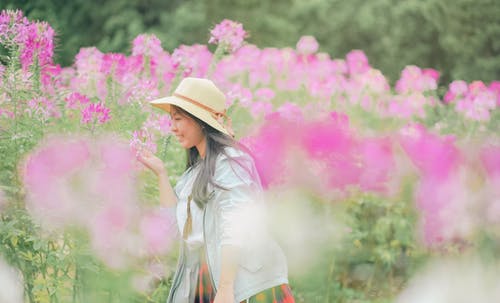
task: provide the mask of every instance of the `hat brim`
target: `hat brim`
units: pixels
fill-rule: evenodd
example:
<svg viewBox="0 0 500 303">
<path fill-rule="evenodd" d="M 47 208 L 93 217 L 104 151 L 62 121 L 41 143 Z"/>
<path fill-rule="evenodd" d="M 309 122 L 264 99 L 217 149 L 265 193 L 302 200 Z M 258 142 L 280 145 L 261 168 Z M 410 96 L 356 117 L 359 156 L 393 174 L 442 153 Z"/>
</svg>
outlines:
<svg viewBox="0 0 500 303">
<path fill-rule="evenodd" d="M 148 102 L 153 106 L 161 109 L 169 113 L 170 113 L 171 109 L 171 105 L 177 106 L 196 117 L 215 129 L 227 135 L 230 135 L 223 125 L 218 122 L 212 115 L 211 113 L 204 109 L 181 98 L 174 96 L 167 97 L 158 99 Z"/>
</svg>

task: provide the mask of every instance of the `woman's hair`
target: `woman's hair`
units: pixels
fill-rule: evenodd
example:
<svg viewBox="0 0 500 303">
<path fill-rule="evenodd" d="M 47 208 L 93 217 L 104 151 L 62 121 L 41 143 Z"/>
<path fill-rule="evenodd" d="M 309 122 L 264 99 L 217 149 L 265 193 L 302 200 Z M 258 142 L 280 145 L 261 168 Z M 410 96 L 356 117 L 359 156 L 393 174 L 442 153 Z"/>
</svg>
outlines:
<svg viewBox="0 0 500 303">
<path fill-rule="evenodd" d="M 225 189 L 225 188 L 215 183 L 213 179 L 216 167 L 216 160 L 220 154 L 224 155 L 239 165 L 245 170 L 250 171 L 250 169 L 237 160 L 229 156 L 226 151 L 226 147 L 232 147 L 243 151 L 251 156 L 251 152 L 244 146 L 230 136 L 219 131 L 209 125 L 186 111 L 178 107 L 174 108 L 181 114 L 191 118 L 202 127 L 203 133 L 206 139 L 206 144 L 205 157 L 201 158 L 195 145 L 187 150 L 187 161 L 186 170 L 196 165 L 201 165 L 200 170 L 194 182 L 192 189 L 192 198 L 200 208 L 203 208 L 210 198 L 211 192 L 208 191 L 208 186 L 209 184 L 216 188 Z"/>
</svg>

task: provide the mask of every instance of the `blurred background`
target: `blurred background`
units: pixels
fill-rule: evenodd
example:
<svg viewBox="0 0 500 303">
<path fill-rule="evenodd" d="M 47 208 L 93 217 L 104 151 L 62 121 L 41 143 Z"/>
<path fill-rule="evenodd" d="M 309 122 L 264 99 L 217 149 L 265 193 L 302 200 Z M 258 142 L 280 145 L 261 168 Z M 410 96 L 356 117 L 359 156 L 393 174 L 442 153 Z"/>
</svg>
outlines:
<svg viewBox="0 0 500 303">
<path fill-rule="evenodd" d="M 181 44 L 205 43 L 209 37 L 208 29 L 225 18 L 241 22 L 250 35 L 247 41 L 261 47 L 293 47 L 302 35 L 313 35 L 320 43 L 320 51 L 328 53 L 332 58 L 341 58 L 352 49 L 361 49 L 366 53 L 372 66 L 381 70 L 393 84 L 399 77 L 400 72 L 407 64 L 434 68 L 441 72 L 441 85 L 445 85 L 454 79 L 491 81 L 500 78 L 500 1 L 492 0 L 343 0 L 275 0 L 271 1 L 247 0 L 119 0 L 108 1 L 88 0 L 41 0 L 37 1 L 17 0 L 2 0 L 1 9 L 21 9 L 28 18 L 47 21 L 57 31 L 55 62 L 65 66 L 69 66 L 81 47 L 95 46 L 103 52 L 113 52 L 130 53 L 130 42 L 140 33 L 153 33 L 160 39 L 165 50 L 171 51 Z"/>
</svg>

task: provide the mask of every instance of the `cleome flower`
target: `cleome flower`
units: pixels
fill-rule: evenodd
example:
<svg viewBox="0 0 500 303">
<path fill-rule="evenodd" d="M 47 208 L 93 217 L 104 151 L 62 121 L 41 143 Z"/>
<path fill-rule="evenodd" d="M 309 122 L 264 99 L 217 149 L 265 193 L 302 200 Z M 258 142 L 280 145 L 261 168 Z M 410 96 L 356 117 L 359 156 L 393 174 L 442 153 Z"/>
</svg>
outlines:
<svg viewBox="0 0 500 303">
<path fill-rule="evenodd" d="M 209 40 L 209 44 L 220 44 L 226 46 L 230 52 L 234 52 L 243 45 L 244 40 L 248 35 L 244 29 L 242 24 L 228 19 L 224 19 L 221 23 L 217 24 L 210 32 L 211 36 Z"/>
</svg>

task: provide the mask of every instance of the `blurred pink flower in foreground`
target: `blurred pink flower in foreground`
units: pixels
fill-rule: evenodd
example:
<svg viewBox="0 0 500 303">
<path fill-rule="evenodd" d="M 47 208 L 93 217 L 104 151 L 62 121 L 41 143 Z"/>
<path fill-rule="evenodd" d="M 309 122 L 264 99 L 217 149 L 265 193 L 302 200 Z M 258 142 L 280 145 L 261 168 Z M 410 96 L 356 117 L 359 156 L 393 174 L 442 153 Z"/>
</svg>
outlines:
<svg viewBox="0 0 500 303">
<path fill-rule="evenodd" d="M 287 121 L 282 119 L 276 113 L 266 117 L 266 121 L 256 134 L 242 139 L 241 142 L 251 150 L 255 159 L 256 168 L 259 172 L 263 186 L 267 188 L 272 185 L 280 184 L 285 179 L 285 171 L 286 153 L 290 146 L 289 137 L 290 131 L 293 129 Z"/>
<path fill-rule="evenodd" d="M 256 134 L 242 140 L 254 154 L 257 168 L 265 187 L 285 185 L 312 187 L 318 190 L 344 190 L 348 186 L 357 186 L 361 189 L 385 194 L 389 192 L 389 183 L 392 177 L 391 172 L 396 168 L 392 151 L 392 141 L 388 138 L 360 138 L 350 129 L 347 116 L 335 112 L 326 117 L 313 120 L 304 120 L 301 112 L 294 108 L 290 108 L 290 114 L 287 109 L 275 112 L 266 116 L 265 121 Z M 314 179 L 315 184 L 310 183 L 310 179 Z"/>
<path fill-rule="evenodd" d="M 359 183 L 361 189 L 368 191 L 376 191 L 386 193 L 388 193 L 388 182 L 397 168 L 395 162 L 392 147 L 392 140 L 388 137 L 383 138 L 366 138 L 361 140 L 359 149 L 363 170 L 360 176 Z"/>
<path fill-rule="evenodd" d="M 407 126 L 400 131 L 399 141 L 404 150 L 421 174 L 426 177 L 431 177 L 438 180 L 444 180 L 454 172 L 460 163 L 460 153 L 458 149 L 455 145 L 455 138 L 452 136 L 446 136 L 442 137 L 429 132 L 423 125 L 417 124 Z"/>
<path fill-rule="evenodd" d="M 34 218 L 41 222 L 43 228 L 52 229 L 63 229 L 69 226 L 81 227 L 89 232 L 91 246 L 97 256 L 113 268 L 120 268 L 127 265 L 130 257 L 142 257 L 145 253 L 163 253 L 169 248 L 168 235 L 164 234 L 166 242 L 161 242 L 149 232 L 145 239 L 138 235 L 138 224 L 150 217 L 149 213 L 143 220 L 138 201 L 135 184 L 135 158 L 127 144 L 114 138 L 104 137 L 99 139 L 56 137 L 48 140 L 28 156 L 23 172 L 23 179 L 27 194 L 27 208 Z M 153 225 L 159 227 L 170 224 L 173 219 L 166 216 L 157 217 Z M 141 242 L 146 242 L 153 247 L 147 251 L 142 248 L 149 247 Z M 165 218 L 165 223 L 157 223 Z M 163 228 L 165 232 L 170 230 Z"/>
<path fill-rule="evenodd" d="M 330 118 L 312 122 L 301 128 L 301 138 L 300 145 L 311 159 L 321 162 L 324 169 L 319 177 L 327 180 L 328 186 L 333 189 L 343 189 L 349 185 L 354 185 L 358 184 L 362 168 L 362 164 L 358 155 L 358 140 L 350 128 L 347 121 L 342 119 L 337 119 L 338 115 L 332 115 Z"/>
<path fill-rule="evenodd" d="M 474 218 L 467 214 L 467 209 L 476 198 L 470 194 L 474 193 L 466 185 L 467 176 L 469 172 L 463 168 L 463 156 L 460 151 L 455 145 L 455 138 L 451 136 L 440 136 L 433 134 L 420 125 L 408 125 L 400 131 L 399 142 L 407 155 L 418 170 L 420 177 L 420 182 L 415 190 L 415 198 L 417 207 L 421 212 L 420 222 L 424 242 L 428 245 L 440 244 L 446 241 L 451 241 L 466 236 L 474 225 Z"/>
<path fill-rule="evenodd" d="M 145 243 L 145 247 L 150 254 L 156 255 L 166 253 L 170 247 L 171 242 L 176 231 L 174 221 L 173 213 L 166 211 L 158 211 L 149 213 L 143 216 L 139 225 L 141 236 Z"/>
<path fill-rule="evenodd" d="M 220 44 L 224 46 L 228 47 L 230 52 L 234 52 L 236 50 L 241 47 L 247 34 L 243 28 L 242 24 L 228 19 L 224 19 L 221 23 L 217 24 L 210 32 L 211 36 L 209 40 L 209 44 Z"/>
<path fill-rule="evenodd" d="M 66 140 L 59 138 L 52 138 L 47 141 L 43 147 L 31 153 L 26 162 L 23 178 L 27 193 L 27 207 L 30 212 L 48 226 L 55 224 L 65 225 L 65 224 L 80 221 L 78 208 L 73 207 L 86 203 L 82 196 L 78 194 L 79 187 L 87 185 L 82 181 L 86 180 L 85 176 L 79 176 L 78 173 L 88 165 L 91 154 L 88 144 L 85 140 L 79 139 Z M 74 195 L 70 193 L 74 190 Z M 75 221 L 75 216 L 79 218 Z"/>
</svg>

